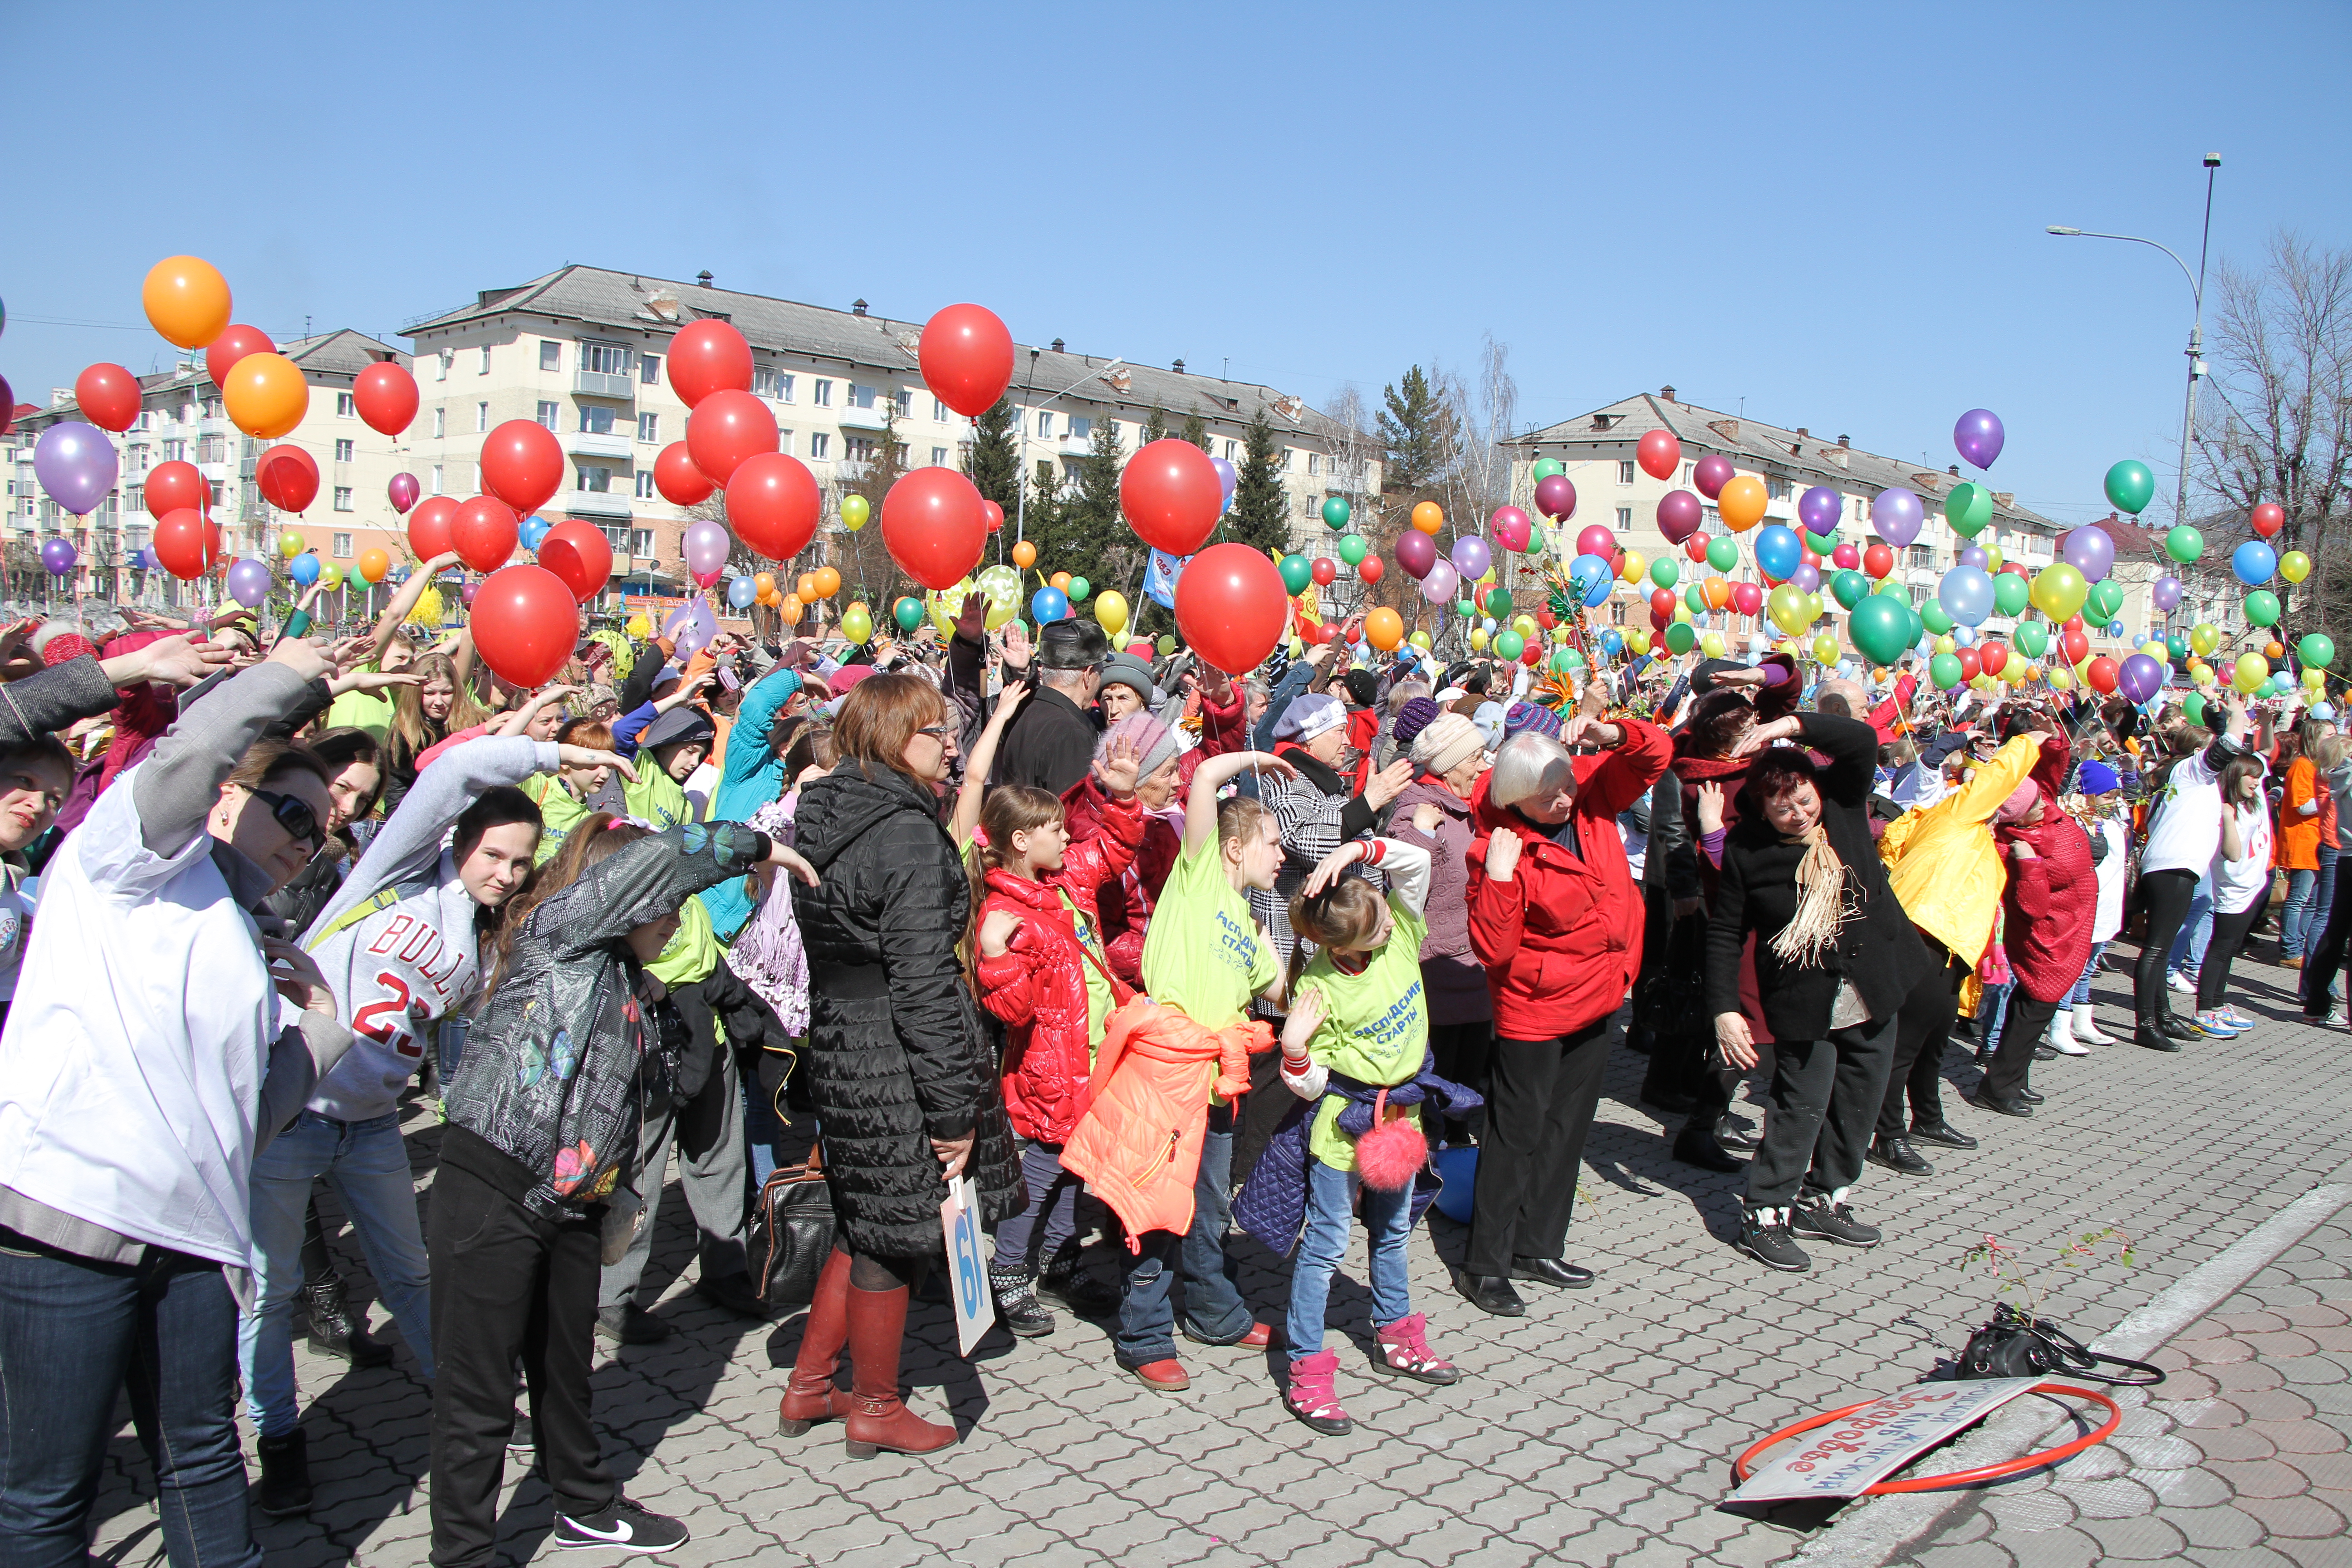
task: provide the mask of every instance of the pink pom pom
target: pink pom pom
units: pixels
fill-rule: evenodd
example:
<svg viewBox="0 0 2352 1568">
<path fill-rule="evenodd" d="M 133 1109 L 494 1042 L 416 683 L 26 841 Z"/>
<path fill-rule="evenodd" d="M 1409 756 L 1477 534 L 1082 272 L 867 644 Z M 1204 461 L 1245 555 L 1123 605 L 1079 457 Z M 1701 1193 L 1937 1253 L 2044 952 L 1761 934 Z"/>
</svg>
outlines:
<svg viewBox="0 0 2352 1568">
<path fill-rule="evenodd" d="M 1406 1188 L 1427 1160 L 1427 1146 L 1421 1131 L 1412 1121 L 1401 1116 L 1392 1120 L 1386 1116 L 1384 1092 L 1375 1106 L 1376 1124 L 1356 1140 L 1355 1150 L 1358 1170 L 1366 1184 L 1379 1191 L 1391 1192 Z"/>
</svg>

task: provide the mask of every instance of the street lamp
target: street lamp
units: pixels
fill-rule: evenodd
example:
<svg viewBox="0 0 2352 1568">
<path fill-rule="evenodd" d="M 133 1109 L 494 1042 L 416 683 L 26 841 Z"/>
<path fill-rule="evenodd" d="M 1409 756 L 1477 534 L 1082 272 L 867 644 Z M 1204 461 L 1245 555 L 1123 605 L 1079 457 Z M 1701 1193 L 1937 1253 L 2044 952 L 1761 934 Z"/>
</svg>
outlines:
<svg viewBox="0 0 2352 1568">
<path fill-rule="evenodd" d="M 2175 524 L 2187 523 L 2186 499 L 2197 384 L 2207 370 L 2201 353 L 2201 310 L 2206 263 L 2210 248 L 2210 213 L 2215 174 L 2221 162 L 2220 154 L 2208 153 L 2202 160 L 2209 177 L 2200 267 L 2192 276 L 2181 257 L 2158 242 L 2136 236 L 2101 233 L 2067 226 L 2048 225 L 2045 231 L 2052 236 L 2105 238 L 2152 246 L 2175 260 L 2192 288 L 2194 315 L 2187 350 L 2189 368 L 2180 439 Z"/>
<path fill-rule="evenodd" d="M 1125 362 L 1120 355 L 1050 396 L 1024 408 L 1021 415 L 1022 435 L 1019 461 L 1020 472 L 1016 477 L 1020 481 L 1016 489 L 1016 544 L 1025 537 L 1026 447 L 1033 414 Z M 1033 364 L 1033 380 L 1027 390 L 1034 390 L 1034 362 L 1039 351 L 1033 349 L 1031 354 Z"/>
</svg>

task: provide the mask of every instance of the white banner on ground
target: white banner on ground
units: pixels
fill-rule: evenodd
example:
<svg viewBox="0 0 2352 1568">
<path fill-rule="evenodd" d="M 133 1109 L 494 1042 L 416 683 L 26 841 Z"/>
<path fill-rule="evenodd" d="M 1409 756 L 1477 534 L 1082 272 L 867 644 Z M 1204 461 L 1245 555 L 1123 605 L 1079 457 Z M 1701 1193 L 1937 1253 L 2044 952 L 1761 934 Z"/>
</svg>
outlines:
<svg viewBox="0 0 2352 1568">
<path fill-rule="evenodd" d="M 2022 1378 L 1933 1382 L 1912 1386 L 1802 1436 L 1780 1457 L 1759 1467 L 1727 1500 L 1736 1503 L 1858 1496 L 1920 1454 L 2033 1388 L 2042 1379 Z"/>
<path fill-rule="evenodd" d="M 982 1247 L 980 1206 L 973 1180 L 967 1174 L 948 1183 L 949 1197 L 940 1207 L 961 1353 L 968 1358 L 996 1319 Z"/>
</svg>

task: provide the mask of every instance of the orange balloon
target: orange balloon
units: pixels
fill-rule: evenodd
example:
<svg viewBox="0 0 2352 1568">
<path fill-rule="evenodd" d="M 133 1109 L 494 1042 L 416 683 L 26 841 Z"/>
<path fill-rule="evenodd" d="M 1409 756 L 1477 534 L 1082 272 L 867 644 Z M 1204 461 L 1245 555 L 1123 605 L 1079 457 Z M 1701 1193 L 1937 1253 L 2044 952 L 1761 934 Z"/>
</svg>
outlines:
<svg viewBox="0 0 2352 1568">
<path fill-rule="evenodd" d="M 1732 595 L 1732 584 L 1725 578 L 1718 575 L 1707 578 L 1703 586 L 1703 592 L 1710 609 L 1720 610 L 1729 605 Z"/>
<path fill-rule="evenodd" d="M 1050 585 L 1057 589 L 1066 589 L 1071 579 L 1071 574 L 1066 572 L 1055 572 L 1049 579 Z"/>
<path fill-rule="evenodd" d="M 802 619 L 804 612 L 803 600 L 796 595 L 784 596 L 779 607 L 780 616 L 786 625 L 797 626 Z"/>
<path fill-rule="evenodd" d="M 158 333 L 181 348 L 196 348 L 210 344 L 229 326 L 232 309 L 231 292 L 222 274 L 209 263 L 194 257 L 183 255 L 165 258 L 151 268 L 142 286 L 142 302 L 147 317 Z"/>
<path fill-rule="evenodd" d="M 365 583 L 373 584 L 381 582 L 388 573 L 391 563 L 388 552 L 380 548 L 372 547 L 361 552 L 357 563 L 358 574 Z"/>
<path fill-rule="evenodd" d="M 1756 525 L 1765 516 L 1768 494 L 1764 481 L 1753 476 L 1740 475 L 1726 483 L 1717 498 L 1718 511 L 1727 526 L 1735 531 L 1743 531 Z"/>
<path fill-rule="evenodd" d="M 763 572 L 754 574 L 754 584 L 757 595 L 763 600 L 774 597 L 777 594 L 777 584 L 773 574 Z"/>
<path fill-rule="evenodd" d="M 1025 540 L 1015 543 L 1011 553 L 1015 567 L 1025 570 L 1034 565 L 1036 556 L 1035 546 Z"/>
<path fill-rule="evenodd" d="M 1374 609 L 1367 615 L 1362 630 L 1366 640 L 1381 652 L 1392 650 L 1402 642 L 1404 635 L 1403 622 L 1398 612 L 1385 605 Z"/>
<path fill-rule="evenodd" d="M 2274 640 L 2265 645 L 2263 651 L 2265 658 L 2275 661 L 2284 658 L 2285 651 L 2284 645 Z"/>
<path fill-rule="evenodd" d="M 815 591 L 815 578 L 814 573 L 803 573 L 799 575 L 795 586 L 795 595 L 804 603 L 814 602 L 818 596 Z"/>
<path fill-rule="evenodd" d="M 241 430 L 258 438 L 274 439 L 289 434 L 299 426 L 309 407 L 309 386 L 301 371 L 289 360 L 276 353 L 254 353 L 242 356 L 229 370 L 222 393 L 228 415 Z"/>
<path fill-rule="evenodd" d="M 1443 509 L 1434 501 L 1425 500 L 1415 505 L 1411 515 L 1412 526 L 1424 533 L 1433 535 L 1444 527 Z"/>
<path fill-rule="evenodd" d="M 829 566 L 819 567 L 812 575 L 817 598 L 831 598 L 841 588 L 841 577 L 837 570 Z"/>
</svg>

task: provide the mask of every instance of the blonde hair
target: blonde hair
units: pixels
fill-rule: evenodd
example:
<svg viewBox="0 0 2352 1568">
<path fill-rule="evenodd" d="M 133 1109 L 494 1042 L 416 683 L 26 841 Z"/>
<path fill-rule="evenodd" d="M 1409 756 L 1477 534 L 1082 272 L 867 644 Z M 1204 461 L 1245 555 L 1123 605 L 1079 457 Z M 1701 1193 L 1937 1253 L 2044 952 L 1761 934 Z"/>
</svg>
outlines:
<svg viewBox="0 0 2352 1568">
<path fill-rule="evenodd" d="M 392 731 L 401 743 L 398 748 L 409 760 L 447 736 L 487 721 L 492 716 L 476 699 L 468 683 L 459 678 L 455 660 L 446 653 L 424 653 L 401 673 L 416 677 L 416 684 L 401 686 L 395 698 Z M 422 707 L 422 688 L 436 679 L 447 679 L 455 691 L 449 713 L 436 733 Z"/>
<path fill-rule="evenodd" d="M 1220 851 L 1264 832 L 1265 825 L 1276 824 L 1273 814 L 1261 801 L 1244 796 L 1237 796 L 1222 803 L 1218 811 L 1217 825 Z"/>
<path fill-rule="evenodd" d="M 1308 944 L 1319 949 L 1360 949 L 1368 947 L 1380 924 L 1384 899 L 1368 880 L 1353 877 L 1344 877 L 1319 893 L 1293 895 L 1287 909 L 1289 923 L 1299 942 L 1293 952 L 1287 986 L 1295 995 L 1297 980 L 1311 958 Z"/>
</svg>

